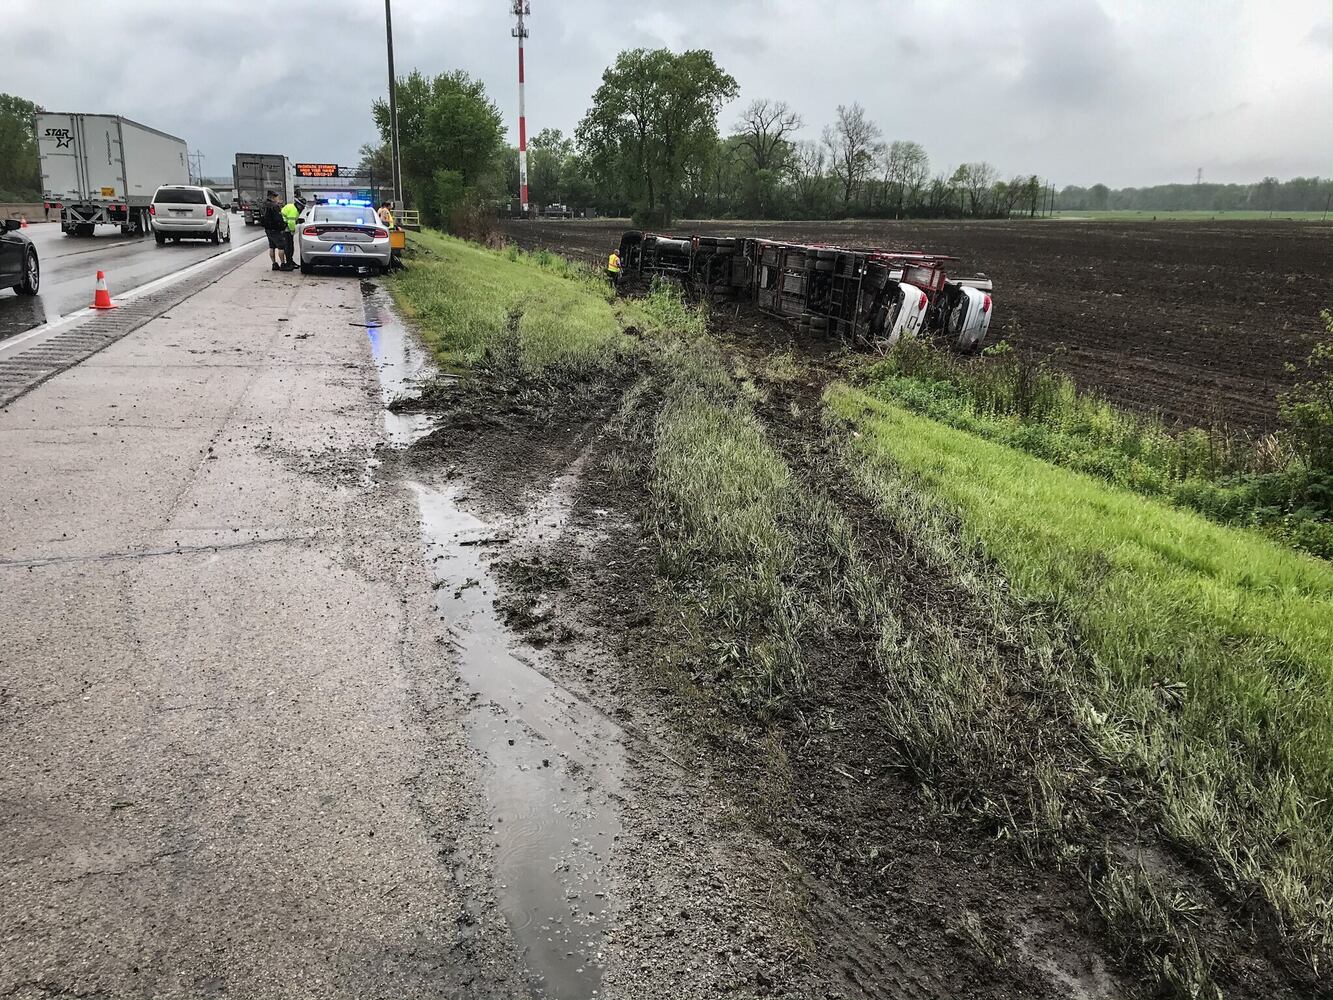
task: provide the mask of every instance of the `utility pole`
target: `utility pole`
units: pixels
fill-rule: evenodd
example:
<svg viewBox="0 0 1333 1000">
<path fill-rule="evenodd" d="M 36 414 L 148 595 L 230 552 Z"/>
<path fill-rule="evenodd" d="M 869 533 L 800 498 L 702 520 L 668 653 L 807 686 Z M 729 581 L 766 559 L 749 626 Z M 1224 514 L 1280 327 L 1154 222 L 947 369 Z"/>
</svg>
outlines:
<svg viewBox="0 0 1333 1000">
<path fill-rule="evenodd" d="M 396 83 L 393 50 L 393 38 L 391 16 L 391 0 L 385 0 L 385 9 L 389 95 L 390 131 L 392 183 L 394 194 L 394 210 L 400 213 L 404 207 L 404 197 L 402 184 L 398 124 L 396 109 Z"/>
<path fill-rule="evenodd" d="M 530 3 L 525 0 L 513 0 L 512 12 L 516 19 L 516 24 L 510 34 L 517 39 L 518 51 L 519 143 L 519 175 L 521 211 L 526 218 L 529 210 L 529 195 L 527 165 L 527 145 L 524 94 L 525 77 L 524 68 L 524 40 L 529 33 L 525 25 L 525 16 L 530 15 Z"/>
</svg>

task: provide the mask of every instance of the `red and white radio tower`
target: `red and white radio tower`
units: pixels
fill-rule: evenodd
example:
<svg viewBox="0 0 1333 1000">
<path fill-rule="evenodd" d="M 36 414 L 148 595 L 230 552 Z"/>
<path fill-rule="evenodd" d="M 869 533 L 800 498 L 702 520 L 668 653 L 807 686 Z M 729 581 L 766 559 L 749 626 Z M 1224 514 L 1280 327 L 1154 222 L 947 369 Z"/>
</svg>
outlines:
<svg viewBox="0 0 1333 1000">
<path fill-rule="evenodd" d="M 524 0 L 514 0 L 511 11 L 518 21 L 511 31 L 512 36 L 516 38 L 518 43 L 519 105 L 519 173 L 521 210 L 526 215 L 529 209 L 529 196 L 527 166 L 527 143 L 524 98 L 524 40 L 529 34 L 523 18 L 531 13 L 530 4 Z"/>
</svg>

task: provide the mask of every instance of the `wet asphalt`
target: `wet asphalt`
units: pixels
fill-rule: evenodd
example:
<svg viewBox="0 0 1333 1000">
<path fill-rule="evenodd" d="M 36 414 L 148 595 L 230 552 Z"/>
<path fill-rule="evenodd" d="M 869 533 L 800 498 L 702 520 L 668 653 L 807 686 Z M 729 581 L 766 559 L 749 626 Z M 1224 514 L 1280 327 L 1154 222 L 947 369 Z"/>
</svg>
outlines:
<svg viewBox="0 0 1333 1000">
<path fill-rule="evenodd" d="M 206 241 L 184 241 L 159 247 L 151 236 L 124 235 L 113 227 L 99 227 L 94 238 L 66 237 L 56 223 L 33 223 L 24 231 L 38 250 L 41 268 L 41 293 L 34 298 L 16 295 L 12 291 L 0 290 L 0 342 L 87 306 L 92 300 L 97 269 L 105 272 L 112 297 L 249 242 L 263 238 L 262 228 L 245 226 L 242 215 L 231 214 L 232 244 L 214 245 Z"/>
<path fill-rule="evenodd" d="M 413 494 L 376 464 L 383 421 L 355 278 L 273 273 L 259 256 L 135 332 L 21 397 L 0 412 L 0 500 L 7 522 L 0 547 L 0 901 L 0 997 L 335 998 L 510 997 L 525 994 L 521 968 L 494 897 L 471 773 L 471 750 L 445 647 L 436 636 Z"/>
</svg>

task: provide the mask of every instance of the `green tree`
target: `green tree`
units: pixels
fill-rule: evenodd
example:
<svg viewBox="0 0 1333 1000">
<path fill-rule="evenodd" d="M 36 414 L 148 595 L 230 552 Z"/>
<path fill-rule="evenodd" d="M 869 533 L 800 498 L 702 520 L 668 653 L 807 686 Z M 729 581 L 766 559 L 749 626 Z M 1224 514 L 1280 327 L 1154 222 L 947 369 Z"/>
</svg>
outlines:
<svg viewBox="0 0 1333 1000">
<path fill-rule="evenodd" d="M 438 225 L 446 222 L 455 207 L 481 189 L 496 161 L 496 152 L 503 147 L 502 115 L 486 94 L 484 85 L 461 70 L 429 77 L 414 69 L 407 77 L 400 78 L 396 87 L 401 168 L 407 198 L 424 211 L 428 222 Z M 389 141 L 389 113 L 387 100 L 375 100 L 372 113 L 384 143 Z"/>
<path fill-rule="evenodd" d="M 20 97 L 0 93 L 0 191 L 5 200 L 39 199 L 42 189 L 33 124 L 33 115 L 41 109 L 35 104 Z"/>
<path fill-rule="evenodd" d="M 529 183 L 530 201 L 539 204 L 547 204 L 557 201 L 561 178 L 566 162 L 574 153 L 573 141 L 564 137 L 559 129 L 547 128 L 540 131 L 529 143 Z"/>
<path fill-rule="evenodd" d="M 717 143 L 717 115 L 722 105 L 737 94 L 737 82 L 717 65 L 709 50 L 691 50 L 677 54 L 666 49 L 623 51 L 606 71 L 589 110 L 575 133 L 594 170 L 615 195 L 621 195 L 636 206 L 636 215 L 644 224 L 669 224 L 682 197 L 687 167 L 712 151 Z"/>
</svg>

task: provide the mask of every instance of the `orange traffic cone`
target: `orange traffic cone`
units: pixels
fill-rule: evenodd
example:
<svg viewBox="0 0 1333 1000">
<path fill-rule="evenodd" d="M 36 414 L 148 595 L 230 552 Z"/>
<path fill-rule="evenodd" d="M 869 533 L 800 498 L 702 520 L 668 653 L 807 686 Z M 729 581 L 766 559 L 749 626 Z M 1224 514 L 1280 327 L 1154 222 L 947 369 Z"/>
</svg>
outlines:
<svg viewBox="0 0 1333 1000">
<path fill-rule="evenodd" d="M 111 299 L 103 270 L 98 270 L 96 278 L 95 297 L 91 308 L 105 310 L 116 308 Z"/>
<path fill-rule="evenodd" d="M 28 228 L 29 226 L 25 216 L 21 215 L 21 228 Z"/>
</svg>

